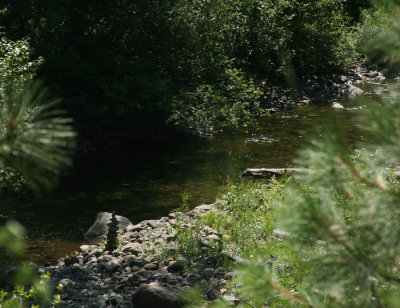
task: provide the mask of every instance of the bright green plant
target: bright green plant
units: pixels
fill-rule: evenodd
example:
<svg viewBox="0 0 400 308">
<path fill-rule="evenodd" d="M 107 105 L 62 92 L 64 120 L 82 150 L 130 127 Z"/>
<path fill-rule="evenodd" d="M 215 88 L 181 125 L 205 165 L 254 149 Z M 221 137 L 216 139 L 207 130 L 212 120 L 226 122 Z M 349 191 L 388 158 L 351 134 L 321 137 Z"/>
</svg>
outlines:
<svg viewBox="0 0 400 308">
<path fill-rule="evenodd" d="M 183 213 L 187 212 L 191 209 L 190 204 L 190 194 L 186 192 L 183 192 L 181 196 L 182 199 L 181 204 L 179 210 Z"/>
</svg>

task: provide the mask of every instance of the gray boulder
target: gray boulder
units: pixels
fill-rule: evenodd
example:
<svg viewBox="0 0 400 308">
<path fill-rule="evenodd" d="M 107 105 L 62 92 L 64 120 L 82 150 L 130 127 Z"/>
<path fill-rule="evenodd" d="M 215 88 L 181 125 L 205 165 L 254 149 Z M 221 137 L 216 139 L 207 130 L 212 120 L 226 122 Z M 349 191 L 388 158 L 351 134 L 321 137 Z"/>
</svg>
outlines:
<svg viewBox="0 0 400 308">
<path fill-rule="evenodd" d="M 110 221 L 112 213 L 106 212 L 99 212 L 96 217 L 94 224 L 90 228 L 84 235 L 85 239 L 89 242 L 94 243 L 99 243 L 103 241 L 108 231 L 108 227 L 107 225 Z M 116 217 L 118 221 L 118 228 L 121 230 L 125 229 L 128 227 L 133 225 L 128 218 L 121 216 L 117 215 Z"/>
<path fill-rule="evenodd" d="M 147 308 L 178 308 L 182 307 L 178 300 L 178 296 L 172 289 L 162 286 L 156 282 L 146 285 L 141 285 L 132 296 L 132 302 L 134 307 Z"/>
</svg>

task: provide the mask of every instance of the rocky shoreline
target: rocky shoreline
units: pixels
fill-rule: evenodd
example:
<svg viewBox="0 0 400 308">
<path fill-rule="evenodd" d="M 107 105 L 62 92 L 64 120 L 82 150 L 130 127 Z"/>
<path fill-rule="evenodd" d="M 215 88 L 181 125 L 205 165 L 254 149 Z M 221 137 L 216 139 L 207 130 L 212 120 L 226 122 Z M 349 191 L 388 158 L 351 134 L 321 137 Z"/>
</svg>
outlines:
<svg viewBox="0 0 400 308">
<path fill-rule="evenodd" d="M 272 113 L 296 106 L 301 106 L 308 105 L 312 103 L 319 103 L 324 102 L 328 99 L 338 99 L 350 96 L 356 96 L 362 94 L 364 91 L 357 86 L 364 83 L 376 83 L 386 80 L 385 76 L 379 71 L 360 66 L 358 66 L 342 74 L 336 73 L 324 75 L 307 75 L 300 78 L 297 83 L 297 90 L 292 90 L 283 86 L 270 87 L 266 86 L 264 90 L 264 94 L 262 103 L 263 107 Z"/>
<path fill-rule="evenodd" d="M 203 296 L 205 301 L 211 301 L 221 298 L 233 305 L 239 301 L 230 290 L 228 285 L 233 276 L 221 258 L 221 254 L 216 253 L 221 246 L 222 236 L 207 226 L 198 226 L 196 237 L 201 243 L 200 252 L 191 258 L 187 258 L 179 253 L 179 244 L 176 240 L 180 230 L 190 230 L 198 217 L 210 211 L 219 211 L 212 205 L 201 205 L 186 213 L 176 212 L 157 220 L 147 220 L 135 225 L 131 224 L 119 231 L 120 247 L 113 252 L 103 251 L 105 245 L 82 245 L 79 252 L 75 252 L 66 258 L 59 259 L 55 265 L 40 268 L 40 272 L 50 272 L 53 287 L 64 286 L 60 292 L 61 298 L 61 307 L 124 307 L 151 307 L 155 308 L 182 307 L 180 297 L 192 287 L 196 287 Z M 189 249 L 194 247 L 185 247 Z"/>
</svg>

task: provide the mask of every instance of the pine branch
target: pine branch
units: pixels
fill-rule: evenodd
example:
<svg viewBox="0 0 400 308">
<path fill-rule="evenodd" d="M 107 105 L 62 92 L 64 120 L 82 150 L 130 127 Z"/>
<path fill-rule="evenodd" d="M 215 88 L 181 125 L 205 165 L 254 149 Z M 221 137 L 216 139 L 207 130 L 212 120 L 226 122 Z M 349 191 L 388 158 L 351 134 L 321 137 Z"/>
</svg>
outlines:
<svg viewBox="0 0 400 308">
<path fill-rule="evenodd" d="M 321 222 L 316 213 L 313 210 L 310 214 L 310 217 L 324 230 L 327 235 L 333 239 L 339 244 L 344 247 L 347 252 L 357 261 L 363 265 L 364 267 L 377 273 L 382 277 L 389 281 L 392 281 L 400 283 L 400 277 L 395 277 L 380 270 L 373 265 L 368 260 L 364 258 L 355 251 L 348 242 L 344 240 L 343 234 L 336 234 L 339 232 L 333 232 L 331 228 L 334 224 L 327 225 Z M 324 216 L 328 221 L 332 222 L 331 218 L 325 214 Z"/>
</svg>

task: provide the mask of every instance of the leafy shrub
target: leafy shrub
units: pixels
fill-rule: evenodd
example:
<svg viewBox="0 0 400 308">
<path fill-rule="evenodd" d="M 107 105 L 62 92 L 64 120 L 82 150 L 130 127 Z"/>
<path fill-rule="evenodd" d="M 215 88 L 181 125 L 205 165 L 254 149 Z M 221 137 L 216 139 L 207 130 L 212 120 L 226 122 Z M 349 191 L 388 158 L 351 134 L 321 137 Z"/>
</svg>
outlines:
<svg viewBox="0 0 400 308">
<path fill-rule="evenodd" d="M 221 82 L 217 85 L 202 85 L 196 88 L 195 92 L 185 92 L 175 97 L 174 104 L 173 113 L 169 120 L 175 124 L 202 133 L 219 132 L 222 128 L 231 127 L 245 126 L 254 121 L 258 115 L 262 113 L 260 106 L 260 101 L 261 91 L 256 87 L 251 79 L 247 79 L 240 71 L 233 69 L 229 69 L 225 73 Z"/>
</svg>

